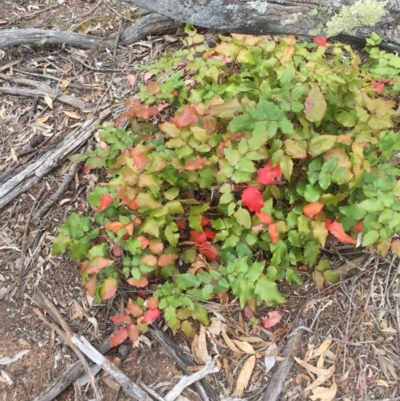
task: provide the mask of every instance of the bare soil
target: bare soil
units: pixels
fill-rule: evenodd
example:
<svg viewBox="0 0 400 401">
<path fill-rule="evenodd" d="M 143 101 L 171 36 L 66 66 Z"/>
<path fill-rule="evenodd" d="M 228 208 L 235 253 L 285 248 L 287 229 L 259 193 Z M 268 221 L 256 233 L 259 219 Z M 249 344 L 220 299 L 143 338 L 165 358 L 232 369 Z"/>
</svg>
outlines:
<svg viewBox="0 0 400 401">
<path fill-rule="evenodd" d="M 304 286 L 282 286 L 281 291 L 288 301 L 277 309 L 284 315 L 279 324 L 269 330 L 250 326 L 249 318 L 233 298 L 226 303 L 210 303 L 209 310 L 217 324 L 224 322 L 229 339 L 250 343 L 256 351 L 256 363 L 242 399 L 261 400 L 277 366 L 267 373 L 264 359 L 265 351 L 273 341 L 278 345 L 278 355 L 296 319 L 306 317 L 298 359 L 320 369 L 334 368 L 334 373 L 320 386 L 331 390 L 331 399 L 328 394 L 321 400 L 400 400 L 399 378 L 400 370 L 399 332 L 400 328 L 400 263 L 392 254 L 385 259 L 350 248 L 343 249 L 332 241 L 326 252 L 333 264 L 340 268 L 342 281 L 318 292 L 308 271 L 303 272 Z M 57 235 L 57 228 L 71 212 L 91 213 L 85 198 L 99 178 L 96 174 L 83 175 L 79 170 L 61 198 L 41 220 L 39 225 L 28 224 L 32 214 L 62 183 L 73 165 L 65 161 L 37 185 L 4 208 L 0 215 L 0 400 L 33 400 L 77 358 L 64 342 L 37 317 L 42 311 L 30 300 L 36 288 L 40 288 L 54 304 L 75 333 L 82 334 L 93 344 L 98 344 L 115 329 L 108 317 L 123 311 L 123 298 L 118 297 L 108 304 L 95 305 L 81 288 L 78 265 L 63 257 L 50 257 L 51 240 Z M 128 74 L 137 74 L 141 65 L 150 63 L 169 49 L 174 40 L 160 35 L 130 46 L 119 46 L 114 57 L 112 48 L 102 52 L 37 45 L 0 50 L 0 72 L 9 76 L 37 80 L 54 88 L 69 80 L 68 93 L 99 109 L 128 100 L 135 91 L 126 78 Z M 49 146 L 58 142 L 72 126 L 81 124 L 87 116 L 56 101 L 52 107 L 43 99 L 7 95 L 0 97 L 0 178 L 8 177 Z M 122 16 L 129 24 L 139 16 L 139 10 L 118 0 L 103 0 L 92 2 L 77 0 L 3 0 L 0 9 L 0 29 L 32 27 L 74 31 L 103 37 L 118 31 Z M 141 338 L 139 348 L 133 348 L 129 342 L 108 353 L 123 360 L 120 369 L 134 381 L 140 380 L 163 396 L 178 382 L 182 373 L 160 345 L 148 338 Z M 206 336 L 208 351 L 216 360 L 221 371 L 207 378 L 220 398 L 233 396 L 242 368 L 253 353 L 231 348 L 219 330 Z M 313 392 L 306 387 L 319 376 L 314 370 L 295 363 L 284 385 L 281 400 L 310 400 Z M 98 384 L 106 401 L 127 400 L 113 379 L 104 373 L 98 373 Z M 74 384 L 55 399 L 59 401 L 93 399 L 90 384 Z M 185 346 L 196 358 L 200 357 L 188 339 L 179 334 L 174 336 L 167 331 L 175 343 Z M 313 351 L 328 341 L 330 346 L 318 357 L 312 358 Z M 194 401 L 200 399 L 193 390 L 186 390 L 182 396 Z M 15 356 L 22 351 L 30 351 L 15 361 L 7 364 L 3 358 Z M 265 317 L 271 309 L 266 307 L 257 311 L 257 317 Z M 0 77 L 0 86 L 10 86 L 10 82 Z M 31 145 L 40 137 L 44 137 L 44 144 Z M 79 118 L 70 117 L 67 112 L 77 114 Z"/>
</svg>

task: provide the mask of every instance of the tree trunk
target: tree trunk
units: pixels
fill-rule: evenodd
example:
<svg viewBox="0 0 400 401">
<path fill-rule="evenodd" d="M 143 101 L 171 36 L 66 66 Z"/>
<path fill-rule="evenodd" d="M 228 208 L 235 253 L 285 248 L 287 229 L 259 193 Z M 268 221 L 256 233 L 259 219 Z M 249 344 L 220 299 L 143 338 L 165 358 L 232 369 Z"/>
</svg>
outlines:
<svg viewBox="0 0 400 401">
<path fill-rule="evenodd" d="M 340 40 L 348 42 L 362 43 L 375 31 L 383 40 L 383 47 L 390 50 L 400 52 L 400 2 L 396 0 L 276 0 L 173 0 L 123 0 L 148 10 L 163 15 L 180 22 L 189 22 L 198 26 L 222 32 L 241 33 L 257 35 L 266 34 L 292 34 L 300 36 L 317 36 L 336 37 Z"/>
</svg>

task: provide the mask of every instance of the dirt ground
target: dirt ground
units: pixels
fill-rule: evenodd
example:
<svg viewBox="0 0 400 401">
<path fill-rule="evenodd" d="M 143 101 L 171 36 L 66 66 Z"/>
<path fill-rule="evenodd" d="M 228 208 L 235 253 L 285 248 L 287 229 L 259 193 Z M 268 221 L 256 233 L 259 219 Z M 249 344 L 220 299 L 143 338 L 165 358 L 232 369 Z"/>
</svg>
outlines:
<svg viewBox="0 0 400 401">
<path fill-rule="evenodd" d="M 282 286 L 281 291 L 288 303 L 275 308 L 284 315 L 279 324 L 268 330 L 264 328 L 252 329 L 248 312 L 240 310 L 237 300 L 232 299 L 228 304 L 210 303 L 208 307 L 213 320 L 212 328 L 199 336 L 195 346 L 184 336 L 167 333 L 175 343 L 185 347 L 202 366 L 200 344 L 215 358 L 220 371 L 206 377 L 219 399 L 268 400 L 266 389 L 281 361 L 281 348 L 293 333 L 292 327 L 301 317 L 303 323 L 299 329 L 301 340 L 298 357 L 283 384 L 281 400 L 323 400 L 379 401 L 400 400 L 400 263 L 392 254 L 383 259 L 359 249 L 343 248 L 332 242 L 326 253 L 337 268 L 343 280 L 322 291 L 317 290 L 308 272 L 303 272 L 304 287 Z M 83 174 L 66 160 L 32 188 L 8 204 L 0 214 L 0 401 L 40 400 L 39 395 L 77 359 L 76 355 L 54 331 L 39 318 L 42 311 L 31 299 L 38 287 L 52 302 L 74 332 L 96 345 L 112 333 L 114 327 L 108 317 L 123 311 L 123 295 L 106 304 L 96 305 L 80 286 L 79 266 L 62 257 L 51 257 L 50 248 L 58 227 L 72 211 L 91 213 L 85 198 L 99 177 L 94 174 Z M 175 32 L 168 36 L 151 37 L 133 45 L 119 46 L 114 57 L 113 50 L 80 50 L 55 46 L 26 45 L 0 50 L 0 73 L 15 78 L 36 80 L 54 88 L 69 80 L 68 94 L 100 110 L 127 100 L 135 93 L 128 81 L 127 74 L 138 74 L 138 68 L 163 54 L 182 32 Z M 51 107 L 44 97 L 18 96 L 0 93 L 0 187 L 27 163 L 53 144 L 57 144 L 68 131 L 84 122 L 87 116 L 73 107 L 55 102 Z M 15 28 L 24 29 L 31 27 L 72 31 L 102 37 L 118 31 L 122 17 L 128 23 L 138 18 L 139 10 L 118 0 L 83 1 L 77 0 L 2 0 L 0 10 L 0 30 Z M 107 354 L 122 359 L 120 369 L 135 382 L 141 382 L 163 396 L 184 376 L 162 347 L 148 335 L 141 337 L 139 347 L 133 348 L 128 342 Z M 120 401 L 129 399 L 109 375 L 101 371 L 96 377 L 105 401 Z M 77 381 L 55 399 L 59 401 L 95 399 L 90 384 Z M 36 224 L 31 223 L 32 216 L 66 179 L 72 170 L 72 180 L 61 197 Z M 243 396 L 237 397 L 238 387 L 252 359 L 256 360 Z M 277 364 L 268 371 L 265 354 L 273 342 L 279 347 L 271 359 Z M 194 389 L 186 389 L 180 400 L 201 400 Z M 17 87 L 17 83 L 0 76 L 0 87 Z M 264 317 L 272 310 L 265 308 L 257 311 L 257 317 Z"/>
</svg>

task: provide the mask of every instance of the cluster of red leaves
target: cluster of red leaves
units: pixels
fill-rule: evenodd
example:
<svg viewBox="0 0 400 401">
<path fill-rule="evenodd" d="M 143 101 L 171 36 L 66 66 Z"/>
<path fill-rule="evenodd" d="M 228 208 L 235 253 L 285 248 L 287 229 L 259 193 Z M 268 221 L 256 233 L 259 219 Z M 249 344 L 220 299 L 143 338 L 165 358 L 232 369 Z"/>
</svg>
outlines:
<svg viewBox="0 0 400 401">
<path fill-rule="evenodd" d="M 161 313 L 158 307 L 158 299 L 155 297 L 149 297 L 145 302 L 146 311 L 144 313 L 140 306 L 129 299 L 128 302 L 125 314 L 121 314 L 110 317 L 110 319 L 115 325 L 122 326 L 114 334 L 110 342 L 111 347 L 117 346 L 123 343 L 128 337 L 136 347 L 138 344 L 140 331 L 138 326 L 134 324 L 130 315 L 137 319 L 137 325 L 146 325 L 151 323 L 160 317 Z"/>
<path fill-rule="evenodd" d="M 211 261 L 217 259 L 218 255 L 216 248 L 212 245 L 211 241 L 215 239 L 216 234 L 210 229 L 207 228 L 200 232 L 193 230 L 190 233 L 190 241 L 195 243 L 199 245 L 198 247 L 199 253 Z"/>
<path fill-rule="evenodd" d="M 314 43 L 318 45 L 319 46 L 324 46 L 324 48 L 327 44 L 327 38 L 322 36 L 318 37 L 314 37 Z"/>
</svg>

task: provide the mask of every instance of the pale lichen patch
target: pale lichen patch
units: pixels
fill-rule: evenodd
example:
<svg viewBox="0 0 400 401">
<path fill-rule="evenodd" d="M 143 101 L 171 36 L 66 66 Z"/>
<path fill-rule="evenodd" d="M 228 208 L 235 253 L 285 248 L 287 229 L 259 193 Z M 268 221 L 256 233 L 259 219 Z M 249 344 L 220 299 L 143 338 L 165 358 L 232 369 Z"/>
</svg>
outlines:
<svg viewBox="0 0 400 401">
<path fill-rule="evenodd" d="M 382 1 L 372 0 L 359 0 L 350 6 L 343 6 L 338 13 L 329 20 L 326 25 L 326 36 L 331 37 L 341 33 L 356 34 L 358 28 L 369 26 L 375 26 L 385 15 L 385 7 L 389 0 Z"/>
<path fill-rule="evenodd" d="M 267 1 L 259 0 L 253 0 L 247 3 L 251 6 L 249 7 L 251 7 L 260 13 L 265 13 L 268 7 L 268 3 Z"/>
</svg>

